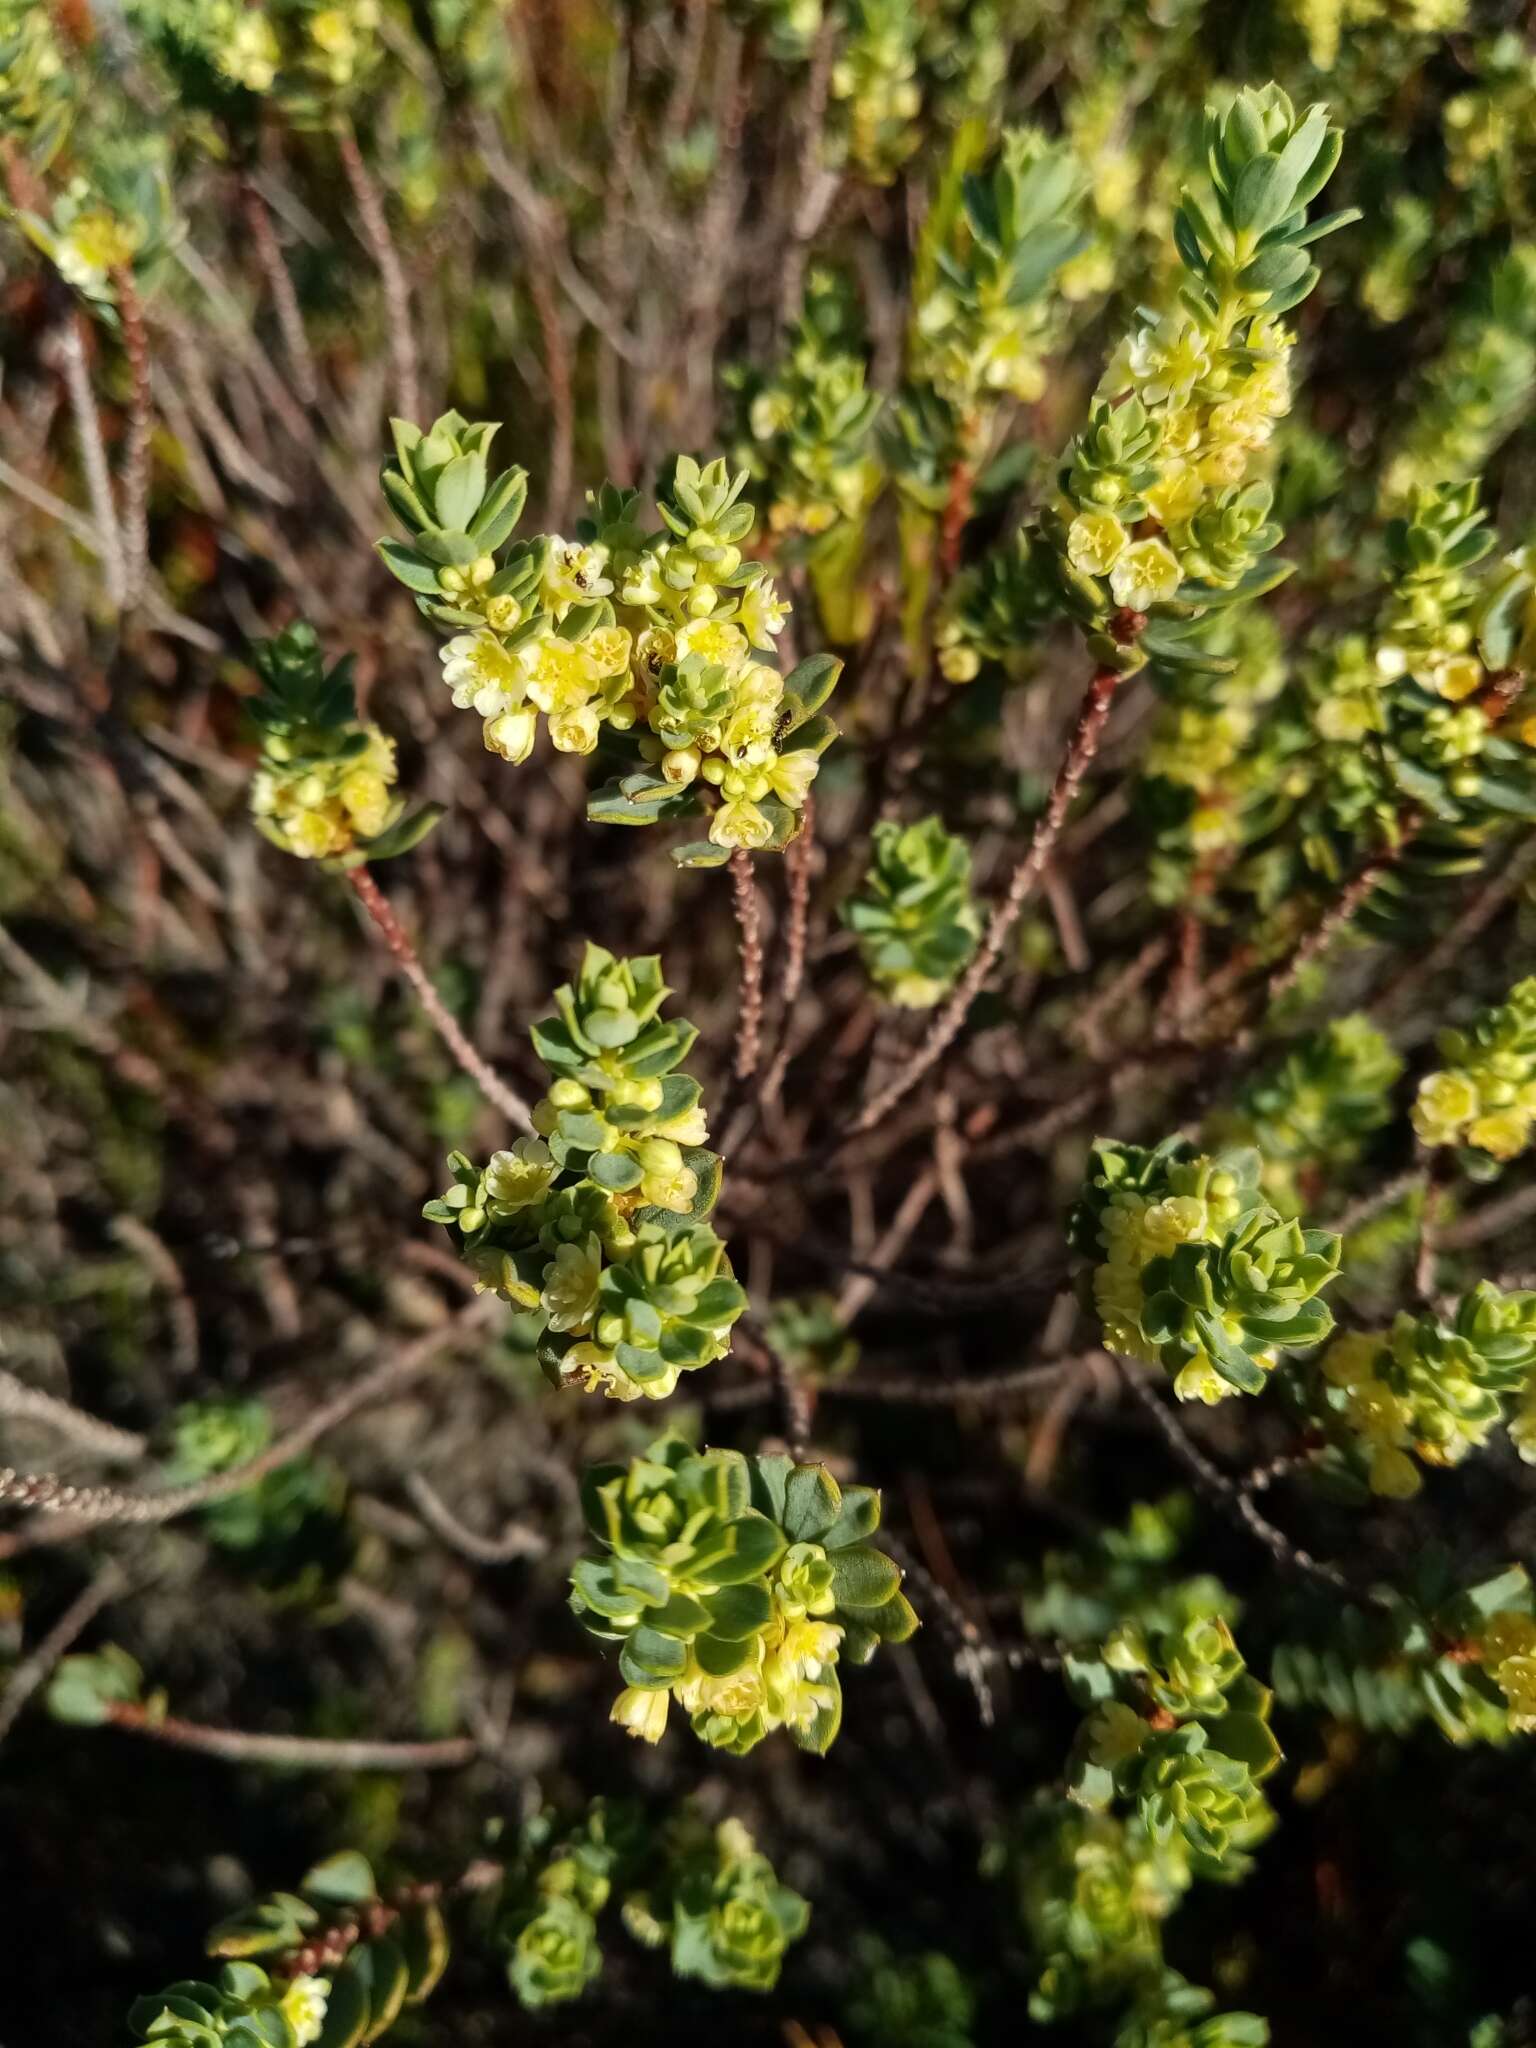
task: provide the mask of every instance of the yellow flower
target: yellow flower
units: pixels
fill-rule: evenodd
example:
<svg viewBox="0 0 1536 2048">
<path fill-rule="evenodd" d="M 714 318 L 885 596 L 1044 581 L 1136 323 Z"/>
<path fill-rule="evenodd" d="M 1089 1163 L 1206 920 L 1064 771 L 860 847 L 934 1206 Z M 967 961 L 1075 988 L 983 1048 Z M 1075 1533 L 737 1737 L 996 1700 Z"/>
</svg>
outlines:
<svg viewBox="0 0 1536 2048">
<path fill-rule="evenodd" d="M 490 631 L 483 630 L 453 637 L 439 650 L 444 682 L 449 686 L 457 708 L 475 708 L 483 717 L 491 717 L 522 702 L 525 690 L 520 660 Z"/>
<path fill-rule="evenodd" d="M 627 671 L 632 653 L 631 637 L 627 629 L 614 626 L 596 628 L 578 644 L 593 681 L 602 681 Z"/>
<path fill-rule="evenodd" d="M 1174 596 L 1181 580 L 1181 571 L 1177 559 L 1162 541 L 1148 539 L 1132 543 L 1120 557 L 1110 575 L 1111 592 L 1117 604 L 1141 612 Z"/>
<path fill-rule="evenodd" d="M 1478 1115 L 1481 1105 L 1478 1089 L 1468 1076 L 1456 1069 L 1430 1073 L 1421 1081 L 1412 1111 L 1412 1120 L 1416 1133 L 1425 1144 L 1433 1146 L 1454 1143 L 1459 1139 L 1464 1127 Z"/>
<path fill-rule="evenodd" d="M 547 602 L 557 610 L 579 602 L 584 603 L 612 592 L 614 583 L 605 574 L 608 552 L 601 544 L 582 544 L 556 539 L 551 542 L 544 567 L 543 590 Z"/>
<path fill-rule="evenodd" d="M 1503 1162 L 1512 1159 L 1524 1150 L 1529 1140 L 1533 1121 L 1531 1111 L 1518 1105 L 1487 1113 L 1468 1125 L 1465 1135 L 1468 1141 Z"/>
<path fill-rule="evenodd" d="M 266 15 L 250 10 L 242 10 L 228 27 L 226 40 L 218 55 L 218 67 L 229 77 L 248 90 L 259 93 L 270 90 L 274 82 L 281 54 L 277 38 Z"/>
<path fill-rule="evenodd" d="M 1088 511 L 1079 514 L 1072 522 L 1067 534 L 1067 557 L 1073 568 L 1086 575 L 1099 576 L 1108 574 L 1123 555 L 1130 540 L 1122 522 L 1110 512 Z"/>
<path fill-rule="evenodd" d="M 1143 328 L 1131 337 L 1127 353 L 1128 368 L 1142 399 L 1152 406 L 1172 398 L 1184 399 L 1210 368 L 1210 356 L 1206 338 L 1185 312 L 1166 313 L 1157 323 Z"/>
<path fill-rule="evenodd" d="M 712 843 L 732 848 L 741 847 L 752 851 L 765 846 L 772 835 L 772 822 L 750 799 L 734 798 L 723 803 L 714 813 L 708 835 Z"/>
<path fill-rule="evenodd" d="M 331 1987 L 330 1979 L 301 1974 L 291 1981 L 280 2002 L 278 2009 L 291 2027 L 295 2038 L 295 2048 L 308 2048 L 319 2039 L 323 2028 Z"/>
<path fill-rule="evenodd" d="M 748 651 L 746 637 L 736 625 L 707 617 L 691 619 L 676 635 L 678 660 L 692 654 L 731 671 L 746 659 Z"/>
<path fill-rule="evenodd" d="M 631 1735 L 649 1744 L 657 1743 L 665 1731 L 670 1701 L 666 1690 L 652 1691 L 629 1687 L 620 1693 L 611 1710 L 610 1719 Z"/>
<path fill-rule="evenodd" d="M 585 755 L 595 750 L 599 737 L 601 718 L 599 706 L 591 701 L 553 712 L 548 720 L 551 742 L 558 751 Z"/>
<path fill-rule="evenodd" d="M 1432 661 L 1419 673 L 1417 679 L 1436 694 L 1450 702 L 1460 702 L 1476 693 L 1482 686 L 1485 678 L 1482 664 L 1474 654 L 1465 653 L 1458 655 L 1447 655 Z"/>
<path fill-rule="evenodd" d="M 802 807 L 817 774 L 819 763 L 817 756 L 809 749 L 798 749 L 780 755 L 768 766 L 767 777 L 772 793 L 790 808 L 798 810 Z"/>
<path fill-rule="evenodd" d="M 791 608 L 787 602 L 778 597 L 772 578 L 765 576 L 745 588 L 741 596 L 738 609 L 738 621 L 749 642 L 755 647 L 766 648 L 782 630 Z"/>
<path fill-rule="evenodd" d="M 484 728 L 484 743 L 487 749 L 497 753 L 515 766 L 526 760 L 533 749 L 537 723 L 535 712 L 525 708 L 503 712 L 488 720 Z"/>
<path fill-rule="evenodd" d="M 1188 519 L 1197 508 L 1205 495 L 1205 486 L 1197 468 L 1185 461 L 1176 459 L 1169 462 L 1159 480 L 1145 492 L 1148 508 L 1165 528 L 1173 527 Z"/>
<path fill-rule="evenodd" d="M 671 1139 L 658 1137 L 644 1140 L 636 1147 L 635 1156 L 642 1169 L 641 1193 L 646 1203 L 682 1215 L 691 1207 L 698 1190 L 697 1175 L 684 1164 L 678 1144 Z"/>
<path fill-rule="evenodd" d="M 563 1243 L 558 1246 L 553 1260 L 546 1270 L 540 1299 L 552 1330 L 568 1333 L 590 1323 L 597 1310 L 602 1261 L 600 1242 L 595 1233 L 590 1233 L 582 1244 Z"/>
</svg>

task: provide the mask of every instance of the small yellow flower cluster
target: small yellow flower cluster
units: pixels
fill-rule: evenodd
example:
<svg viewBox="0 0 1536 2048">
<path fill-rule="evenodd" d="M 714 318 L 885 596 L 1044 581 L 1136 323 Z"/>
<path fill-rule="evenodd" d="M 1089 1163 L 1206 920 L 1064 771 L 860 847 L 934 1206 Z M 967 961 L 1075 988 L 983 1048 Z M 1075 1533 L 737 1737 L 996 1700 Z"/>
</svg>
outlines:
<svg viewBox="0 0 1536 2048">
<path fill-rule="evenodd" d="M 481 610 L 488 623 L 476 632 L 455 635 L 439 653 L 455 706 L 475 709 L 483 719 L 485 746 L 516 765 L 532 752 L 539 711 L 547 717 L 552 744 L 561 751 L 587 755 L 595 749 L 603 720 L 624 724 L 624 704 L 630 693 L 631 632 L 615 625 L 594 625 L 575 638 L 559 630 L 574 606 L 608 594 L 614 586 L 604 574 L 606 549 L 552 540 L 541 582 L 531 602 L 509 595 L 481 596 L 496 567 L 488 555 L 463 572 L 445 571 L 463 586 L 448 593 L 465 609 Z M 533 629 L 513 634 L 530 621 Z"/>
<path fill-rule="evenodd" d="M 300 1975 L 292 1978 L 277 2007 L 293 2032 L 295 2048 L 311 2048 L 321 2037 L 330 1996 L 331 1984 L 329 1979 L 310 1975 Z"/>
<path fill-rule="evenodd" d="M 1509 1610 L 1493 1613 L 1478 1636 L 1484 1667 L 1506 1697 L 1511 1733 L 1536 1733 L 1536 1616 Z"/>
<path fill-rule="evenodd" d="M 1172 598 L 1187 577 L 1220 587 L 1230 583 L 1247 563 L 1239 527 L 1236 550 L 1211 549 L 1211 523 L 1231 525 L 1235 493 L 1262 476 L 1275 426 L 1290 408 L 1289 354 L 1293 338 L 1281 323 L 1258 318 L 1241 324 L 1234 306 L 1212 328 L 1181 306 L 1133 332 L 1106 375 L 1099 395 L 1117 405 L 1138 399 L 1148 428 L 1144 461 L 1150 474 L 1139 493 L 1127 494 L 1136 513 L 1133 530 L 1123 519 L 1120 493 L 1099 491 L 1071 517 L 1065 545 L 1069 562 L 1084 575 L 1108 579 L 1114 604 L 1139 612 Z M 1148 517 L 1159 532 L 1139 532 Z"/>
<path fill-rule="evenodd" d="M 690 1646 L 687 1667 L 667 1692 L 626 1688 L 614 1703 L 610 1719 L 640 1739 L 653 1744 L 664 1734 L 671 1698 L 689 1715 L 754 1726 L 754 1737 L 784 1728 L 807 1732 L 819 1715 L 836 1706 L 839 1694 L 835 1675 L 844 1628 L 823 1618 L 835 1609 L 831 1588 L 821 1582 L 808 1596 L 804 1582 L 808 1567 L 825 1566 L 827 1554 L 819 1544 L 796 1544 L 781 1559 L 771 1582 L 772 1617 L 748 1645 L 746 1662 L 719 1677 L 703 1670 Z"/>
<path fill-rule="evenodd" d="M 1503 1163 L 1525 1151 L 1536 1125 L 1536 980 L 1535 976 L 1515 985 L 1507 1002 L 1485 1013 L 1468 1032 L 1443 1032 L 1439 1047 L 1452 1063 L 1422 1079 L 1412 1113 L 1414 1126 L 1422 1142 L 1429 1146 L 1458 1144 L 1476 1148 Z"/>
<path fill-rule="evenodd" d="M 330 0 L 330 4 L 299 6 L 282 23 L 287 37 L 282 35 L 270 9 L 248 7 L 235 0 L 210 0 L 210 17 L 202 30 L 220 71 L 237 86 L 262 95 L 301 79 L 340 91 L 353 85 L 380 50 L 379 32 L 383 20 L 380 0 Z"/>
<path fill-rule="evenodd" d="M 1107 1348 L 1152 1365 L 1160 1362 L 1160 1349 L 1142 1334 L 1142 1317 L 1146 1299 L 1142 1274 L 1153 1259 L 1168 1256 L 1181 1243 L 1220 1243 L 1241 1208 L 1235 1180 L 1227 1173 L 1211 1171 L 1211 1161 L 1205 1157 L 1171 1164 L 1166 1175 L 1170 1193 L 1158 1198 L 1127 1190 L 1112 1193 L 1100 1218 L 1099 1235 L 1104 1255 L 1094 1271 L 1091 1285 Z M 1201 1353 L 1181 1368 L 1173 1383 L 1180 1399 L 1198 1398 L 1210 1404 L 1232 1391 Z"/>
<path fill-rule="evenodd" d="M 284 741 L 270 738 L 252 782 L 251 809 L 265 835 L 301 859 L 331 859 L 348 853 L 358 841 L 375 837 L 390 823 L 395 801 L 391 793 L 396 778 L 395 743 L 371 723 L 358 729 L 366 736 L 366 747 L 360 752 L 334 758 L 312 756 L 286 760 Z"/>
<path fill-rule="evenodd" d="M 1352 1332 L 1340 1336 L 1330 1345 L 1321 1362 L 1325 1379 L 1345 1394 L 1344 1420 L 1366 1452 L 1371 1492 L 1390 1498 L 1408 1498 L 1420 1491 L 1421 1477 L 1411 1454 L 1413 1409 L 1411 1402 L 1399 1395 L 1378 1371 L 1390 1356 L 1388 1333 Z"/>
</svg>

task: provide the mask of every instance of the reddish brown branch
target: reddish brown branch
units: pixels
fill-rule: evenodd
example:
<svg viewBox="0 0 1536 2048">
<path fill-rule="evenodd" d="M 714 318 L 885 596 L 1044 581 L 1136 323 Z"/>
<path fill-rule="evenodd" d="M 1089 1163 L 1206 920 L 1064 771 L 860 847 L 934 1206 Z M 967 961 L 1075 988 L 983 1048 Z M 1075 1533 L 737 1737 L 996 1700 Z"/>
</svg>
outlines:
<svg viewBox="0 0 1536 2048">
<path fill-rule="evenodd" d="M 485 1096 L 513 1123 L 526 1131 L 533 1129 L 529 1108 L 472 1045 L 428 975 L 413 946 L 365 864 L 347 870 L 347 878 L 392 955 L 411 984 L 423 1008 L 462 1070 L 476 1082 Z"/>
<path fill-rule="evenodd" d="M 1013 872 L 1006 893 L 993 912 L 977 954 L 944 1005 L 919 1048 L 856 1117 L 850 1129 L 853 1135 L 874 1128 L 918 1083 L 957 1038 L 970 1006 L 1000 960 L 1005 942 L 1039 882 L 1085 774 L 1096 753 L 1123 675 L 1106 667 L 1093 676 L 1046 805 L 1037 820 L 1030 847 Z"/>
</svg>

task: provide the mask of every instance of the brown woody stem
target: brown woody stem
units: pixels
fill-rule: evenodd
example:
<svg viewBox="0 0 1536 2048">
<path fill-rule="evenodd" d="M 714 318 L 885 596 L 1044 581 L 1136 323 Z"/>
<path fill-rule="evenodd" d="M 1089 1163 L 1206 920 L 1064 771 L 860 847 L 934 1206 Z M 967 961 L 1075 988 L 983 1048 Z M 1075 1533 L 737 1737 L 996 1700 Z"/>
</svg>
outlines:
<svg viewBox="0 0 1536 2048">
<path fill-rule="evenodd" d="M 1093 675 L 1045 807 L 1036 822 L 1029 849 L 1012 874 L 1007 891 L 994 910 L 977 953 L 939 1013 L 921 1045 L 884 1088 L 861 1111 L 850 1128 L 853 1133 L 865 1132 L 881 1122 L 937 1062 L 960 1032 L 970 1006 L 996 967 L 1007 939 L 1040 880 L 1086 772 L 1097 751 L 1122 675 L 1118 670 L 1104 668 Z"/>
<path fill-rule="evenodd" d="M 527 1132 L 533 1128 L 528 1105 L 502 1080 L 470 1042 L 426 972 L 412 944 L 365 864 L 347 870 L 347 879 L 458 1065 L 508 1120 Z"/>
</svg>

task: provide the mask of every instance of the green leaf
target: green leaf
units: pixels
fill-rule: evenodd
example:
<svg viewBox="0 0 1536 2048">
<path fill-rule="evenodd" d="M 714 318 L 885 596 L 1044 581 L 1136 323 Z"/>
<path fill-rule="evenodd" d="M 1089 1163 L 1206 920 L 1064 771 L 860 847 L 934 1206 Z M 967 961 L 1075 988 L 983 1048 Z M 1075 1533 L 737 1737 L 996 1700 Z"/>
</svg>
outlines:
<svg viewBox="0 0 1536 2048">
<path fill-rule="evenodd" d="M 862 1610 L 882 1606 L 900 1590 L 901 1574 L 893 1560 L 879 1550 L 864 1545 L 852 1545 L 831 1553 L 832 1587 L 837 1603 Z"/>
<path fill-rule="evenodd" d="M 370 2017 L 370 2000 L 364 1981 L 355 1970 L 345 1967 L 333 1978 L 321 2030 L 315 2048 L 357 2048 L 366 2039 Z"/>
<path fill-rule="evenodd" d="M 442 593 L 436 569 L 416 551 L 393 539 L 383 539 L 375 543 L 376 550 L 397 580 L 413 591 L 423 595 L 440 597 Z"/>
<path fill-rule="evenodd" d="M 799 1465 L 791 1471 L 786 1484 L 783 1528 L 791 1542 L 820 1542 L 835 1523 L 841 1506 L 841 1494 L 836 1482 L 823 1465 Z"/>
<path fill-rule="evenodd" d="M 436 1903 L 430 1901 L 409 1910 L 396 1927 L 408 1974 L 407 2004 L 414 2005 L 424 2002 L 436 1987 L 447 1967 L 451 1945 L 444 1914 Z"/>
<path fill-rule="evenodd" d="M 405 815 L 373 839 L 359 842 L 367 860 L 373 862 L 396 858 L 412 850 L 429 836 L 445 814 L 446 806 L 432 801 Z"/>
<path fill-rule="evenodd" d="M 378 1896 L 376 1880 L 369 1862 L 357 1851 L 346 1849 L 313 1866 L 301 1880 L 300 1890 L 311 1897 L 335 1904 L 356 1905 L 370 1902 Z"/>
</svg>

